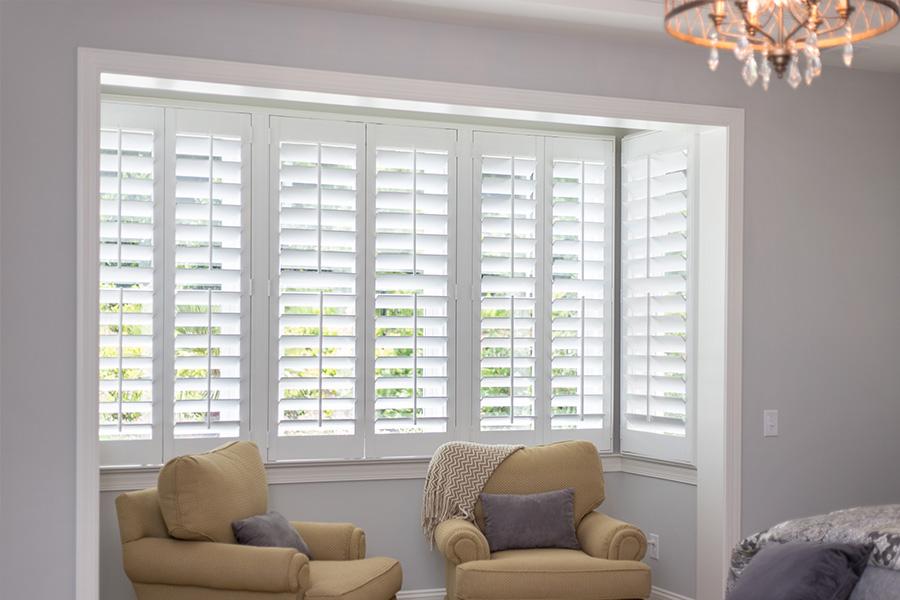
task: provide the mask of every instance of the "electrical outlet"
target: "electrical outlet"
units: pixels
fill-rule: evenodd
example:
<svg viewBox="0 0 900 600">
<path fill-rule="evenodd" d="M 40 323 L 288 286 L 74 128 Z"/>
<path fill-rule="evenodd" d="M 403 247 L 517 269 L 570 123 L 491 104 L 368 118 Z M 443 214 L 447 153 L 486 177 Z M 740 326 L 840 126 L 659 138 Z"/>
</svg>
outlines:
<svg viewBox="0 0 900 600">
<path fill-rule="evenodd" d="M 659 539 L 657 534 L 649 534 L 647 537 L 647 554 L 648 558 L 659 560 Z"/>
</svg>

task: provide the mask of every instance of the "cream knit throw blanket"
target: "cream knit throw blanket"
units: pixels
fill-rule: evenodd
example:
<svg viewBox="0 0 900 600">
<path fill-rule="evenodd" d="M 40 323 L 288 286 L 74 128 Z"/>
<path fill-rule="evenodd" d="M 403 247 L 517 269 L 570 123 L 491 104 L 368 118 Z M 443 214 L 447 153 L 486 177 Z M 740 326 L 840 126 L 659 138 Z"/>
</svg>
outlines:
<svg viewBox="0 0 900 600">
<path fill-rule="evenodd" d="M 518 445 L 490 445 L 459 441 L 445 443 L 437 449 L 431 460 L 427 471 L 423 501 L 422 522 L 424 533 L 432 548 L 434 543 L 434 531 L 439 523 L 450 518 L 467 520 L 474 523 L 474 510 L 479 494 L 496 467 L 511 454 L 524 446 Z"/>
</svg>

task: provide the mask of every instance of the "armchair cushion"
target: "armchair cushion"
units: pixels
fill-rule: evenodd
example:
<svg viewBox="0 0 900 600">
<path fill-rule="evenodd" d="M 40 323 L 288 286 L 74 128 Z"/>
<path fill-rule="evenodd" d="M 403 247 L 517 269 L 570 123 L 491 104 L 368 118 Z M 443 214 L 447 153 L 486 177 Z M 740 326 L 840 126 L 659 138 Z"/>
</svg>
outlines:
<svg viewBox="0 0 900 600">
<path fill-rule="evenodd" d="M 485 525 L 485 535 L 489 543 L 491 552 L 513 549 L 542 548 L 559 548 L 579 550 L 580 546 L 575 532 L 573 512 L 574 492 L 573 488 L 534 494 L 481 494 Z"/>
<path fill-rule="evenodd" d="M 253 442 L 235 441 L 205 453 L 181 456 L 171 460 L 161 469 L 158 480 L 159 505 L 170 536 L 183 540 L 208 541 L 235 544 L 236 540 L 231 525 L 233 521 L 267 513 L 268 489 L 266 473 L 257 447 Z"/>
<path fill-rule="evenodd" d="M 390 598 L 400 590 L 402 583 L 402 572 L 400 563 L 393 559 L 382 557 L 349 561 L 314 561 L 310 563 L 310 586 L 305 595 L 306 600 L 366 600 Z"/>
<path fill-rule="evenodd" d="M 255 546 L 290 548 L 294 548 L 307 557 L 311 557 L 310 549 L 296 529 L 278 512 L 272 511 L 264 515 L 259 515 L 233 522 L 232 527 L 235 537 L 240 544 Z"/>
<path fill-rule="evenodd" d="M 651 591 L 649 565 L 636 561 L 616 561 L 594 558 L 580 551 L 559 549 L 505 550 L 492 554 L 491 559 L 466 563 L 456 567 L 455 597 L 460 600 L 544 600 L 548 598 L 565 598 L 569 600 L 617 600 L 625 598 L 647 598 Z"/>
<path fill-rule="evenodd" d="M 481 492 L 491 494 L 531 494 L 563 489 L 574 487 L 574 520 L 576 528 L 584 516 L 599 506 L 605 498 L 603 473 L 600 458 L 595 446 L 587 441 L 567 441 L 547 445 L 523 448 L 507 457 L 492 473 Z M 475 522 L 483 532 L 485 527 L 482 504 L 480 500 L 475 505 Z"/>
</svg>

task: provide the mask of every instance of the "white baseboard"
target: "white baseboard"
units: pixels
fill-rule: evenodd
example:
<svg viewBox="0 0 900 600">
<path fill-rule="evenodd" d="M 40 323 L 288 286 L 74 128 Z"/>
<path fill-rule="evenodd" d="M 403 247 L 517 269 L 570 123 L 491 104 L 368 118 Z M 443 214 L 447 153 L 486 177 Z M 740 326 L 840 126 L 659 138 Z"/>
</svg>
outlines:
<svg viewBox="0 0 900 600">
<path fill-rule="evenodd" d="M 444 600 L 445 589 L 441 588 L 439 589 L 413 590 L 407 591 L 402 591 L 397 594 L 397 600 Z M 694 600 L 692 599 L 654 586 L 651 591 L 651 595 L 648 600 Z"/>
<path fill-rule="evenodd" d="M 444 600 L 445 592 L 445 588 L 440 588 L 438 589 L 412 590 L 408 591 L 401 591 L 397 593 L 397 600 Z"/>
<path fill-rule="evenodd" d="M 651 590 L 651 595 L 648 600 L 693 600 L 693 599 L 654 586 Z"/>
</svg>

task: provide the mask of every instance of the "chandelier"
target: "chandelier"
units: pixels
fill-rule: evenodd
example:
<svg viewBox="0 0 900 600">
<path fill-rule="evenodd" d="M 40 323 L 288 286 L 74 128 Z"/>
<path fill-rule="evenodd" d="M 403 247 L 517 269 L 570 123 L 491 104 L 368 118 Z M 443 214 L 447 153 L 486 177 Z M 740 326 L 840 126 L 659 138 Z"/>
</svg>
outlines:
<svg viewBox="0 0 900 600">
<path fill-rule="evenodd" d="M 665 0 L 665 29 L 676 38 L 710 48 L 708 67 L 715 72 L 719 62 L 719 49 L 731 49 L 742 66 L 742 77 L 749 87 L 759 79 L 763 88 L 768 89 L 773 70 L 779 79 L 787 72 L 787 82 L 795 90 L 804 79 L 808 86 L 823 71 L 820 50 L 843 45 L 843 61 L 849 68 L 853 58 L 853 43 L 879 35 L 894 27 L 900 19 L 900 8 L 896 0 L 736 0 L 732 3 L 725 0 Z M 805 59 L 803 76 L 800 63 L 801 56 Z"/>
</svg>

